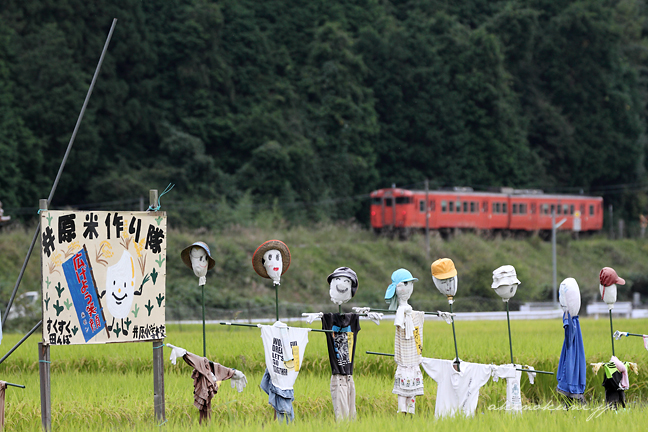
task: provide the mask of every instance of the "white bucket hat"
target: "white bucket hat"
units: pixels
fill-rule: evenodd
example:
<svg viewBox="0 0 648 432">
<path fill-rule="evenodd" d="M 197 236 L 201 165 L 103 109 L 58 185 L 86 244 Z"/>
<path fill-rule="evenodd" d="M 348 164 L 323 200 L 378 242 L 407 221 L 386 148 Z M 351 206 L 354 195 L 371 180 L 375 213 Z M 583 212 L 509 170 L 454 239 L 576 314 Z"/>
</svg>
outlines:
<svg viewBox="0 0 648 432">
<path fill-rule="evenodd" d="M 496 288 L 503 285 L 521 284 L 517 277 L 515 268 L 511 265 L 505 265 L 500 267 L 493 271 L 493 282 L 491 288 L 495 289 Z"/>
</svg>

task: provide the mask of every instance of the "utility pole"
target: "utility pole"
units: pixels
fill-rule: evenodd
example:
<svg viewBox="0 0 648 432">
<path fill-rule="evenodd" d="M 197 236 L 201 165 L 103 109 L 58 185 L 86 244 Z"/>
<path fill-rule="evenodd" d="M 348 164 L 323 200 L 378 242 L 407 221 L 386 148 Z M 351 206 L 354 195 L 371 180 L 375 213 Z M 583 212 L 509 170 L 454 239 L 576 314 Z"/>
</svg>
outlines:
<svg viewBox="0 0 648 432">
<path fill-rule="evenodd" d="M 565 218 L 556 225 L 555 218 L 555 209 L 551 214 L 552 220 L 552 255 L 553 277 L 553 302 L 555 305 L 558 301 L 557 296 L 557 275 L 556 252 L 556 232 L 558 228 L 564 224 L 568 220 Z"/>
</svg>

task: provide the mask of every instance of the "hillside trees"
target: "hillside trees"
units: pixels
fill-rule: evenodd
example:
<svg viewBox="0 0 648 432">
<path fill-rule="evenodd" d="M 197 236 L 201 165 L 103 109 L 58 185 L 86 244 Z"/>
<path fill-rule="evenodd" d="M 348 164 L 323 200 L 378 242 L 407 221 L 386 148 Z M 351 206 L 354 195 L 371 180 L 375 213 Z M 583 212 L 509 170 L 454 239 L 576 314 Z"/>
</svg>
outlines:
<svg viewBox="0 0 648 432">
<path fill-rule="evenodd" d="M 601 193 L 610 184 L 642 184 L 646 181 L 645 112 L 647 97 L 645 33 L 647 12 L 641 1 L 466 0 L 451 3 L 434 0 L 351 1 L 237 0 L 180 0 L 161 2 L 130 0 L 85 2 L 80 0 L 5 0 L 0 5 L 0 187 L 5 206 L 31 206 L 49 191 L 95 68 L 112 16 L 120 19 L 55 200 L 54 206 L 129 199 L 174 182 L 177 188 L 166 198 L 191 213 L 182 223 L 214 226 L 213 209 L 247 205 L 253 213 L 276 207 L 292 222 L 356 217 L 367 219 L 362 196 L 377 187 L 418 185 L 427 177 L 437 186 L 464 185 L 476 187 L 509 186 Z M 643 211 L 635 194 L 606 194 L 606 199 L 633 212 Z"/>
</svg>

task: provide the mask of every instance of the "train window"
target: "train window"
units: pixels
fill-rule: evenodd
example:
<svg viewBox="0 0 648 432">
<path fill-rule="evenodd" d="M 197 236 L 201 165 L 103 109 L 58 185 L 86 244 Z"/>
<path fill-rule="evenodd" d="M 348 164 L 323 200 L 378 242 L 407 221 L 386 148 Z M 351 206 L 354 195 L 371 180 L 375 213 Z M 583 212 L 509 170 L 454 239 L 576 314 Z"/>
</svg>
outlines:
<svg viewBox="0 0 648 432">
<path fill-rule="evenodd" d="M 461 203 L 462 202 L 458 201 L 457 200 L 455 208 L 457 213 L 461 212 Z"/>
<path fill-rule="evenodd" d="M 550 208 L 551 208 L 550 214 L 554 214 L 555 212 L 555 205 L 552 204 Z"/>
<path fill-rule="evenodd" d="M 423 200 L 419 202 L 420 213 L 421 212 L 425 212 L 425 200 L 424 202 Z"/>
<path fill-rule="evenodd" d="M 387 207 L 391 207 L 392 205 L 392 198 L 385 198 L 384 203 L 385 206 Z"/>
<path fill-rule="evenodd" d="M 442 210 L 441 208 L 442 213 L 446 213 L 447 211 L 447 204 L 445 200 L 443 200 L 442 199 L 441 204 Z"/>
<path fill-rule="evenodd" d="M 483 201 L 482 204 L 482 212 L 487 213 L 488 211 L 488 203 L 487 201 Z"/>
<path fill-rule="evenodd" d="M 519 213 L 522 214 L 526 214 L 527 212 L 527 204 L 520 204 L 519 209 Z"/>
<path fill-rule="evenodd" d="M 478 213 L 478 203 L 473 201 L 471 201 L 470 205 L 470 209 L 471 213 Z"/>
<path fill-rule="evenodd" d="M 589 208 L 589 215 L 592 216 L 594 215 L 594 205 L 590 205 Z"/>
<path fill-rule="evenodd" d="M 570 205 L 570 214 L 573 215 L 574 213 L 574 205 L 572 205 L 574 204 Z"/>
<path fill-rule="evenodd" d="M 449 201 L 449 212 L 452 213 L 454 212 L 454 203 L 453 201 Z"/>
<path fill-rule="evenodd" d="M 398 197 L 395 199 L 395 203 L 398 204 L 408 204 L 412 202 L 412 198 L 410 197 Z"/>
<path fill-rule="evenodd" d="M 434 212 L 435 210 L 435 202 L 433 199 L 432 202 L 431 200 L 429 204 L 430 206 L 430 210 Z"/>
<path fill-rule="evenodd" d="M 535 214 L 536 212 L 536 204 L 534 203 L 531 204 L 531 208 L 530 210 L 531 214 Z"/>
<path fill-rule="evenodd" d="M 466 213 L 468 212 L 468 204 L 470 204 L 466 201 L 464 201 L 463 204 L 463 212 Z"/>
<path fill-rule="evenodd" d="M 518 212 L 518 205 L 517 203 L 513 203 L 512 206 L 512 214 L 517 214 Z"/>
<path fill-rule="evenodd" d="M 493 204 L 495 205 L 494 206 L 493 213 L 500 213 L 500 204 L 501 203 L 497 202 Z"/>
<path fill-rule="evenodd" d="M 557 215 L 560 215 L 561 213 L 561 205 L 557 205 Z"/>
<path fill-rule="evenodd" d="M 548 204 L 544 204 L 542 205 L 543 213 L 547 215 L 548 213 L 549 215 L 549 208 Z"/>
<path fill-rule="evenodd" d="M 382 203 L 382 198 L 378 197 L 373 197 L 371 201 L 371 204 L 374 205 L 381 205 Z"/>
<path fill-rule="evenodd" d="M 569 213 L 569 206 L 565 204 L 564 206 L 563 204 L 563 213 L 564 215 L 568 215 Z"/>
<path fill-rule="evenodd" d="M 507 213 L 507 203 L 502 203 L 502 213 Z"/>
</svg>

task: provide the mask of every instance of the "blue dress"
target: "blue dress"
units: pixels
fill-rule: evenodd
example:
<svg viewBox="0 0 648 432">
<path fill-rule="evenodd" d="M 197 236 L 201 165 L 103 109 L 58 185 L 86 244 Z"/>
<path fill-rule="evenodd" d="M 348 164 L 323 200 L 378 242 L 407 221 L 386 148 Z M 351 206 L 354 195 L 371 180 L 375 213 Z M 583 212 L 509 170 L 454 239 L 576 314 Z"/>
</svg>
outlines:
<svg viewBox="0 0 648 432">
<path fill-rule="evenodd" d="M 578 315 L 572 318 L 568 312 L 563 315 L 563 325 L 565 333 L 565 337 L 560 357 L 557 374 L 558 386 L 557 384 L 557 391 L 569 397 L 584 400 L 583 395 L 586 383 L 586 363 L 583 343 Z"/>
</svg>

